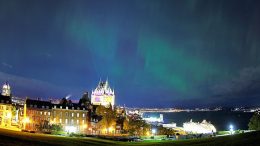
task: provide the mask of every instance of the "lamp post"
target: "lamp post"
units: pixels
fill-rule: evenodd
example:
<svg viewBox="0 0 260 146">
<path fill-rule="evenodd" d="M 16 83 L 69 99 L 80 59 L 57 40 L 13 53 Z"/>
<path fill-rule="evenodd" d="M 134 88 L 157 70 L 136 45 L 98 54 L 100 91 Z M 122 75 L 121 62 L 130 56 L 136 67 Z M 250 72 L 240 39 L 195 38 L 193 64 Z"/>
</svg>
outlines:
<svg viewBox="0 0 260 146">
<path fill-rule="evenodd" d="M 26 116 L 23 120 L 23 122 L 24 128 L 22 129 L 26 129 L 26 124 L 29 123 L 29 118 L 27 117 Z"/>
<path fill-rule="evenodd" d="M 232 135 L 234 131 L 234 129 L 233 125 L 230 125 L 229 128 L 230 134 Z"/>
<path fill-rule="evenodd" d="M 154 137 L 156 133 L 156 129 L 152 129 L 152 133 Z"/>
</svg>

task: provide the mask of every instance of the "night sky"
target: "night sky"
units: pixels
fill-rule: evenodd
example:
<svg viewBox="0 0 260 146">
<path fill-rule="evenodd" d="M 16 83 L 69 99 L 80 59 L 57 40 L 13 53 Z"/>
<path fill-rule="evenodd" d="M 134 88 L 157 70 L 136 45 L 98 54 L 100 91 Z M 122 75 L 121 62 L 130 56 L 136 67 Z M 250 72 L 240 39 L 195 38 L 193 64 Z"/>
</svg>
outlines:
<svg viewBox="0 0 260 146">
<path fill-rule="evenodd" d="M 85 91 L 90 91 L 96 87 L 100 79 L 104 80 L 108 79 L 116 94 L 116 104 L 132 107 L 184 107 L 217 106 L 260 106 L 260 0 L 94 0 L 90 1 L 86 0 L 0 0 L 0 83 L 9 82 L 12 87 L 12 92 L 14 96 L 35 98 L 40 97 L 44 99 L 57 98 L 68 96 L 72 99 L 79 99 Z"/>
</svg>

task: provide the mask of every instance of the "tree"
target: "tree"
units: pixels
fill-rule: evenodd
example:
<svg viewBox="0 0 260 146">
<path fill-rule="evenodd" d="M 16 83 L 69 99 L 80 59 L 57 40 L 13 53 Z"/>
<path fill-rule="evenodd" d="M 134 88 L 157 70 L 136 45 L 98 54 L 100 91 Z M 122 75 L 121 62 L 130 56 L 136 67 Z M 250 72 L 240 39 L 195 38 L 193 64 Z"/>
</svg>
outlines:
<svg viewBox="0 0 260 146">
<path fill-rule="evenodd" d="M 17 112 L 17 110 L 16 106 L 12 106 L 12 117 L 15 117 Z"/>
<path fill-rule="evenodd" d="M 129 119 L 128 118 L 124 118 L 123 125 L 123 129 L 124 131 L 128 131 L 130 126 L 129 125 Z"/>
<path fill-rule="evenodd" d="M 63 129 L 61 124 L 52 124 L 50 127 L 52 134 L 55 134 L 60 135 L 61 134 L 65 134 L 64 130 Z"/>
<path fill-rule="evenodd" d="M 158 127 L 158 134 L 161 135 L 174 135 L 175 133 L 175 131 L 174 130 L 170 128 L 166 128 L 161 125 L 159 126 Z"/>
<path fill-rule="evenodd" d="M 63 131 L 62 125 L 58 124 L 52 124 L 51 126 L 51 130 L 56 132 Z"/>
<path fill-rule="evenodd" d="M 90 100 L 88 96 L 88 92 L 85 92 L 82 97 L 79 101 L 79 105 L 83 106 L 87 106 L 86 107 L 90 105 Z"/>
<path fill-rule="evenodd" d="M 111 106 L 108 108 L 105 107 L 100 105 L 96 109 L 96 113 L 97 115 L 102 117 L 102 118 L 97 124 L 100 129 L 106 129 L 107 133 L 112 131 L 109 131 L 109 128 L 115 129 L 116 121 L 116 114 L 114 110 L 113 110 Z"/>
<path fill-rule="evenodd" d="M 68 103 L 67 99 L 65 97 L 63 98 L 62 99 L 60 102 L 61 105 L 67 105 Z"/>
<path fill-rule="evenodd" d="M 145 122 L 140 116 L 141 115 L 135 115 L 131 117 L 129 117 L 128 129 L 130 130 L 128 130 L 130 135 L 147 135 L 145 134 L 150 133 L 151 127 L 151 125 Z"/>
<path fill-rule="evenodd" d="M 260 116 L 259 112 L 258 112 L 254 113 L 254 114 L 250 120 L 249 125 L 248 123 L 249 129 L 250 130 L 260 130 Z"/>
</svg>

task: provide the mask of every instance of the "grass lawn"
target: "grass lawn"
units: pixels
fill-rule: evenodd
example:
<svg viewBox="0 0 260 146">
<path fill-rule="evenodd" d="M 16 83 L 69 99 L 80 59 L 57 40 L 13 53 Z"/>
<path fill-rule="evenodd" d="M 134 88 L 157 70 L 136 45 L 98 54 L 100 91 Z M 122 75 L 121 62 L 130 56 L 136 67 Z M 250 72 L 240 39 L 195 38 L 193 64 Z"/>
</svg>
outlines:
<svg viewBox="0 0 260 146">
<path fill-rule="evenodd" d="M 99 145 L 111 145 L 115 146 L 115 145 L 138 146 L 158 145 L 159 146 L 187 146 L 185 145 L 194 146 L 252 146 L 256 146 L 260 145 L 260 131 L 256 132 L 241 134 L 237 135 L 220 137 L 212 138 L 197 139 L 189 140 L 167 141 L 155 141 L 133 142 L 120 142 L 101 139 L 95 138 L 85 138 L 67 137 L 47 135 L 43 134 L 39 134 L 20 132 L 13 131 L 2 129 L 0 129 L 0 145 L 23 146 L 27 145 L 34 146 L 34 145 L 41 146 L 55 146 L 59 145 L 66 146 L 73 146 L 88 145 L 92 146 Z"/>
</svg>

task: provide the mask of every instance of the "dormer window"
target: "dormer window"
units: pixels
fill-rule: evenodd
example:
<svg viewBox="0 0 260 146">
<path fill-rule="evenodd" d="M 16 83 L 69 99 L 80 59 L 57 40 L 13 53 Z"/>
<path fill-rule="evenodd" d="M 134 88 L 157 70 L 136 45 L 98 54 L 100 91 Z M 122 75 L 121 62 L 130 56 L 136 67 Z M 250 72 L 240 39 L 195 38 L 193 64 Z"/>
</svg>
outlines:
<svg viewBox="0 0 260 146">
<path fill-rule="evenodd" d="M 68 106 L 66 106 L 66 110 L 68 110 Z"/>
<path fill-rule="evenodd" d="M 37 108 L 37 105 L 34 105 L 35 108 Z"/>
<path fill-rule="evenodd" d="M 43 110 L 45 107 L 46 106 L 42 106 Z"/>
</svg>

